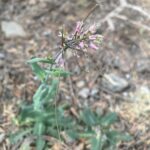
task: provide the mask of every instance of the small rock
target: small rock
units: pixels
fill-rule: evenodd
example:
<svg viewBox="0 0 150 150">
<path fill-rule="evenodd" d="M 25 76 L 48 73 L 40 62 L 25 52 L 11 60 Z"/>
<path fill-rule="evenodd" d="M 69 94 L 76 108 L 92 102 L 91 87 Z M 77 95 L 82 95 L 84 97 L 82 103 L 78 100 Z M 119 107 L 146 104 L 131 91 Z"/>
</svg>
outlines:
<svg viewBox="0 0 150 150">
<path fill-rule="evenodd" d="M 96 88 L 93 88 L 91 91 L 90 95 L 93 96 L 94 96 L 100 91 Z"/>
<path fill-rule="evenodd" d="M 125 72 L 129 72 L 133 66 L 133 65 L 130 60 L 129 58 L 127 61 L 123 59 L 119 58 L 119 56 L 116 56 L 111 65 L 116 68 L 118 68 L 122 71 Z"/>
<path fill-rule="evenodd" d="M 1 28 L 3 32 L 4 32 L 6 37 L 8 38 L 13 37 L 17 37 L 17 36 L 21 37 L 25 37 L 26 35 L 26 34 L 22 26 L 19 24 L 13 21 L 2 21 L 1 24 Z"/>
<path fill-rule="evenodd" d="M 87 88 L 83 88 L 78 94 L 79 96 L 83 98 L 87 98 L 89 95 L 90 90 Z"/>
<path fill-rule="evenodd" d="M 5 57 L 6 56 L 2 53 L 0 53 L 0 59 L 4 59 Z"/>
<path fill-rule="evenodd" d="M 123 78 L 115 74 L 111 73 L 112 74 L 105 74 L 102 80 L 102 86 L 108 90 L 112 91 L 113 92 L 121 92 L 127 88 L 128 86 L 129 88 L 129 83 Z"/>
<path fill-rule="evenodd" d="M 132 92 L 131 98 L 137 101 L 141 101 L 150 103 L 150 89 L 146 86 L 143 86 L 139 87 L 133 94 Z"/>
<path fill-rule="evenodd" d="M 31 0 L 27 3 L 29 3 L 29 5 L 34 5 L 38 2 L 35 0 Z"/>
<path fill-rule="evenodd" d="M 4 61 L 2 60 L 0 60 L 0 67 L 3 67 L 4 65 Z"/>
<path fill-rule="evenodd" d="M 129 79 L 127 80 L 131 79 L 131 75 L 129 73 L 125 75 L 126 79 Z"/>
<path fill-rule="evenodd" d="M 78 88 L 82 88 L 85 84 L 85 82 L 83 81 L 79 81 L 78 83 L 77 81 L 77 86 Z"/>
<path fill-rule="evenodd" d="M 141 73 L 148 72 L 150 72 L 150 59 L 146 58 L 145 59 L 141 59 L 141 60 L 137 62 L 136 70 Z"/>
<path fill-rule="evenodd" d="M 116 56 L 114 60 L 112 60 L 114 61 L 110 63 L 113 64 L 113 67 L 118 68 L 120 67 L 120 61 L 119 56 Z"/>
<path fill-rule="evenodd" d="M 5 134 L 3 133 L 1 133 L 0 136 L 0 145 L 2 143 L 5 138 Z"/>
<path fill-rule="evenodd" d="M 45 37 L 49 37 L 51 34 L 51 30 L 46 30 L 48 31 L 44 31 L 43 34 Z"/>
</svg>

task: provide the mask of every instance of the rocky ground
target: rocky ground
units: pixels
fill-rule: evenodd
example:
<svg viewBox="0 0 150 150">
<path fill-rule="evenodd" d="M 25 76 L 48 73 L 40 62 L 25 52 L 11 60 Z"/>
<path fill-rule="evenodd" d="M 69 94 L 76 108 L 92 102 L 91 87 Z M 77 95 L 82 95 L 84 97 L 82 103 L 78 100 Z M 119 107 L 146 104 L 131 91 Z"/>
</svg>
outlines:
<svg viewBox="0 0 150 150">
<path fill-rule="evenodd" d="M 84 18 L 91 8 L 98 2 L 99 6 L 89 17 L 87 21 L 87 26 L 95 22 L 97 26 L 97 32 L 104 36 L 103 44 L 99 50 L 94 54 L 90 54 L 88 58 L 84 57 L 78 59 L 80 66 L 76 63 L 76 58 L 69 54 L 67 54 L 68 69 L 74 73 L 74 75 L 60 84 L 60 89 L 59 100 L 75 101 L 80 106 L 90 105 L 94 108 L 100 108 L 104 111 L 112 110 L 119 114 L 121 121 L 118 127 L 123 131 L 125 130 L 134 135 L 134 140 L 127 144 L 128 149 L 133 149 L 146 150 L 150 149 L 150 123 L 149 119 L 150 115 L 150 26 L 150 17 L 149 13 L 150 3 L 148 0 L 119 0 L 109 0 L 105 1 L 95 0 L 73 0 L 69 1 L 61 0 L 29 0 L 25 1 L 17 0 L 0 0 L 0 7 L 0 57 L 0 109 L 1 113 L 0 118 L 0 142 L 3 147 L 7 147 L 7 139 L 5 139 L 6 134 L 12 129 L 12 124 L 11 120 L 16 112 L 16 104 L 23 100 L 30 101 L 38 83 L 31 71 L 30 67 L 25 62 L 33 56 L 38 56 L 43 57 L 54 54 L 58 48 L 59 43 L 58 32 L 63 23 L 67 30 L 71 31 L 76 22 Z"/>
</svg>

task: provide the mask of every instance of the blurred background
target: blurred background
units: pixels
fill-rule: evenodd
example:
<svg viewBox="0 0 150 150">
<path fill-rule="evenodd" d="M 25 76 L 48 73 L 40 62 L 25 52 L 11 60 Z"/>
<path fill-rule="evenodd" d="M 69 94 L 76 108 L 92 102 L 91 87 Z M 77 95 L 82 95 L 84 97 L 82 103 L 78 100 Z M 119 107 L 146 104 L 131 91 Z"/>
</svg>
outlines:
<svg viewBox="0 0 150 150">
<path fill-rule="evenodd" d="M 95 23 L 97 27 L 97 33 L 103 35 L 103 41 L 99 50 L 91 54 L 87 57 L 76 58 L 68 53 L 66 58 L 68 65 L 68 69 L 75 74 L 68 79 L 64 79 L 60 84 L 60 91 L 58 101 L 74 101 L 82 107 L 89 105 L 95 109 L 100 107 L 104 112 L 109 110 L 117 112 L 121 119 L 121 121 L 118 127 L 121 131 L 125 130 L 134 135 L 135 139 L 130 145 L 131 149 L 147 150 L 150 149 L 150 68 L 150 0 L 0 0 L 0 104 L 0 136 L 3 132 L 4 135 L 11 130 L 12 123 L 11 120 L 17 110 L 16 105 L 21 101 L 31 101 L 33 94 L 39 83 L 32 73 L 31 69 L 25 62 L 33 56 L 44 57 L 54 55 L 59 48 L 60 41 L 58 34 L 60 27 L 65 26 L 66 31 L 70 32 L 74 29 L 76 22 L 82 20 L 88 13 L 95 4 L 99 4 L 97 8 L 88 18 L 86 22 L 87 27 Z M 4 138 L 0 143 L 3 144 Z M 80 66 L 76 63 L 79 62 Z"/>
</svg>

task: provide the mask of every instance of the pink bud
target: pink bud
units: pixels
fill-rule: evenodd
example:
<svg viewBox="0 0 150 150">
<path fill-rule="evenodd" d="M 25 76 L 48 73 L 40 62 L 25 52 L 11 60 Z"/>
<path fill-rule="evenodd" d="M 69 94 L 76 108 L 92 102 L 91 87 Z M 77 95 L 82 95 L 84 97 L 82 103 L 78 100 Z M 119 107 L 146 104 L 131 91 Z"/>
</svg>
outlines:
<svg viewBox="0 0 150 150">
<path fill-rule="evenodd" d="M 91 42 L 89 46 L 91 48 L 95 50 L 98 50 L 98 48 L 95 44 Z"/>
<path fill-rule="evenodd" d="M 76 25 L 75 32 L 76 33 L 80 33 L 82 29 L 83 23 L 83 21 L 78 21 Z"/>
<path fill-rule="evenodd" d="M 98 35 L 92 35 L 88 37 L 90 38 L 88 39 L 92 40 L 96 40 L 97 36 Z"/>
</svg>

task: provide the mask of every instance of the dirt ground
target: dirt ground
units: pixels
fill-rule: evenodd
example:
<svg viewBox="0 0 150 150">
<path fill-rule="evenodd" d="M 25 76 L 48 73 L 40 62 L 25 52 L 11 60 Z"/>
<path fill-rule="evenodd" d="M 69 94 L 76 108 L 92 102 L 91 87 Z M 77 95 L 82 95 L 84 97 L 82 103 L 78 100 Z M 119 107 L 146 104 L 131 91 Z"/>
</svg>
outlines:
<svg viewBox="0 0 150 150">
<path fill-rule="evenodd" d="M 59 47 L 60 41 L 58 35 L 58 31 L 63 24 L 67 30 L 71 32 L 76 23 L 76 22 L 84 18 L 92 7 L 98 2 L 99 6 L 89 17 L 87 21 L 87 26 L 95 22 L 97 26 L 97 32 L 103 35 L 104 39 L 100 50 L 91 55 L 87 58 L 83 57 L 78 59 L 80 66 L 80 68 L 76 62 L 76 58 L 69 54 L 67 55 L 68 69 L 74 73 L 72 77 L 61 82 L 60 86 L 59 101 L 67 100 L 71 102 L 74 98 L 81 107 L 83 107 L 90 104 L 93 108 L 101 108 L 104 112 L 109 110 L 117 112 L 120 117 L 120 123 L 117 127 L 122 131 L 126 131 L 134 136 L 134 140 L 128 143 L 124 143 L 121 149 L 142 150 L 150 150 L 150 123 L 149 119 L 150 115 L 150 14 L 150 0 L 127 0 L 127 4 L 124 0 L 70 0 L 28 0 L 24 1 L 18 0 L 0 0 L 0 24 L 5 21 L 6 22 L 13 21 L 21 25 L 25 32 L 25 36 L 6 36 L 6 35 L 1 26 L 0 33 L 0 113 L 0 133 L 5 135 L 14 128 L 14 126 L 11 121 L 17 110 L 16 105 L 21 101 L 32 101 L 32 96 L 39 83 L 34 76 L 30 68 L 26 63 L 27 60 L 34 56 L 46 57 L 46 56 L 55 54 Z M 118 91 L 114 91 L 104 82 L 103 78 L 106 74 L 109 79 L 111 73 L 118 77 L 118 76 L 128 84 L 128 86 Z M 7 148 L 7 139 L 3 138 L 0 142 L 0 150 Z M 120 78 L 117 78 L 117 82 L 121 83 Z"/>
</svg>

